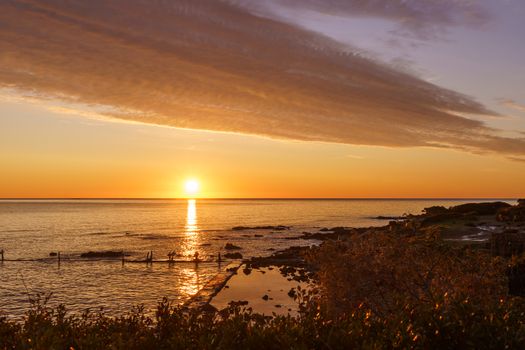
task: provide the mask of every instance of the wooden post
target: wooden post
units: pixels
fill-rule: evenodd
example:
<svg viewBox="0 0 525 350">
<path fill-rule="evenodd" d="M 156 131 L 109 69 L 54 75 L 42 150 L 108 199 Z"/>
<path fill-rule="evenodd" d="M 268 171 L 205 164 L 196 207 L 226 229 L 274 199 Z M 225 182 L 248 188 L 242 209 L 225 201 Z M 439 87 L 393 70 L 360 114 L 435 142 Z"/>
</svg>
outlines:
<svg viewBox="0 0 525 350">
<path fill-rule="evenodd" d="M 125 260 L 125 255 L 123 250 L 122 252 L 122 266 L 124 266 Z"/>
<path fill-rule="evenodd" d="M 61 255 L 60 250 L 57 254 L 57 257 L 58 265 L 60 265 L 61 259 Z"/>
<path fill-rule="evenodd" d="M 4 261 L 4 251 L 3 249 L 0 251 L 1 257 L 2 264 Z"/>
</svg>

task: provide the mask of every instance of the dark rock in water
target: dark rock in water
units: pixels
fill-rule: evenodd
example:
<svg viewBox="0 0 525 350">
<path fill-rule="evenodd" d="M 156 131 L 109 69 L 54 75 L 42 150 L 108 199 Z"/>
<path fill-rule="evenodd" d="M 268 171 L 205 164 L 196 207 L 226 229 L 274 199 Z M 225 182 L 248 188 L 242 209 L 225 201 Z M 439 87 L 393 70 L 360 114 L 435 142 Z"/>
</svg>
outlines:
<svg viewBox="0 0 525 350">
<path fill-rule="evenodd" d="M 119 258 L 123 256 L 123 252 L 121 251 L 104 251 L 98 252 L 89 251 L 89 252 L 80 254 L 80 257 L 85 258 Z"/>
<path fill-rule="evenodd" d="M 312 239 L 324 241 L 327 240 L 337 239 L 341 237 L 347 235 L 354 233 L 355 230 L 342 227 L 336 227 L 329 229 L 322 229 L 317 233 L 303 232 L 302 236 L 285 237 L 285 239 L 289 240 L 300 239 L 305 239 L 307 240 Z"/>
<path fill-rule="evenodd" d="M 280 273 L 284 276 L 292 276 L 296 273 L 297 269 L 292 266 L 284 266 L 280 268 Z"/>
<path fill-rule="evenodd" d="M 251 274 L 252 269 L 250 268 L 244 268 L 243 271 L 244 274 L 247 275 Z"/>
<path fill-rule="evenodd" d="M 269 297 L 269 296 L 265 294 L 262 298 L 263 300 L 268 301 Z"/>
<path fill-rule="evenodd" d="M 295 288 L 291 288 L 288 293 L 288 296 L 292 298 L 293 298 L 297 295 L 296 294 Z"/>
<path fill-rule="evenodd" d="M 431 206 L 433 207 L 424 208 L 423 211 L 424 215 L 430 216 L 442 214 L 446 213 L 449 210 L 443 206 Z"/>
<path fill-rule="evenodd" d="M 497 214 L 500 209 L 512 207 L 509 203 L 501 202 L 487 202 L 485 203 L 469 203 L 456 206 L 450 208 L 449 211 L 455 213 L 464 213 L 462 214 L 472 213 L 476 215 L 493 215 Z"/>
<path fill-rule="evenodd" d="M 382 220 L 403 220 L 408 218 L 404 216 L 376 216 L 378 217 L 374 217 L 371 219 Z"/>
<path fill-rule="evenodd" d="M 235 252 L 237 253 L 227 253 L 223 255 L 225 258 L 230 259 L 242 259 L 243 257 L 241 253 Z"/>
<path fill-rule="evenodd" d="M 275 306 L 276 308 L 280 308 L 283 306 L 280 304 L 276 304 Z"/>
<path fill-rule="evenodd" d="M 225 248 L 227 250 L 241 250 L 242 248 L 231 243 L 226 243 Z"/>
<path fill-rule="evenodd" d="M 336 233 L 343 233 L 349 231 L 347 228 L 343 227 L 334 227 L 329 230 Z"/>
<path fill-rule="evenodd" d="M 278 225 L 276 226 L 257 226 L 253 227 L 239 226 L 234 227 L 231 229 L 237 231 L 244 230 L 274 230 L 279 231 L 288 230 L 291 228 L 288 226 Z"/>
<path fill-rule="evenodd" d="M 50 255 L 48 256 L 52 257 L 56 257 L 58 254 L 56 252 L 52 252 L 48 254 Z"/>
<path fill-rule="evenodd" d="M 254 237 L 259 237 L 257 238 L 263 237 L 263 235 L 257 234 L 255 234 Z"/>
</svg>

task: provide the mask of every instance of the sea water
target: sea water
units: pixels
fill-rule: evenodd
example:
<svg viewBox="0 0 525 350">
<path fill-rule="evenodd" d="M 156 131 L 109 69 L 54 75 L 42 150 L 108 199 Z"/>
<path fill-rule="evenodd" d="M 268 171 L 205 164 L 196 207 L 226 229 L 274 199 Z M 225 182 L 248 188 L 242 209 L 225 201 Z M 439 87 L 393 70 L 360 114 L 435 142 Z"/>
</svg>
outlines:
<svg viewBox="0 0 525 350">
<path fill-rule="evenodd" d="M 143 305 L 147 311 L 153 310 L 158 302 L 165 296 L 176 305 L 186 301 L 208 282 L 222 268 L 215 262 L 218 252 L 225 253 L 224 246 L 229 242 L 243 248 L 239 251 L 245 258 L 270 255 L 273 251 L 296 245 L 310 245 L 316 242 L 290 239 L 304 232 L 317 232 L 320 228 L 337 226 L 356 227 L 386 225 L 385 221 L 376 220 L 376 216 L 399 216 L 405 214 L 419 214 L 423 208 L 434 205 L 450 206 L 479 200 L 371 200 L 238 200 L 199 199 L 195 200 L 0 200 L 0 250 L 4 250 L 5 261 L 0 264 L 0 314 L 18 318 L 30 307 L 30 298 L 50 296 L 49 305 L 64 304 L 69 310 L 80 312 L 87 309 L 96 310 L 103 308 L 108 314 L 118 314 L 131 310 L 132 306 Z M 83 252 L 108 251 L 124 251 L 127 260 L 143 260 L 151 250 L 155 260 L 167 259 L 168 252 L 175 251 L 177 264 L 121 263 L 120 259 L 93 260 L 79 258 Z M 282 225 L 290 226 L 290 230 L 232 230 L 236 226 L 268 226 Z M 199 264 L 189 263 L 196 251 L 205 262 Z M 49 255 L 60 252 L 61 257 L 60 265 L 56 256 Z"/>
</svg>

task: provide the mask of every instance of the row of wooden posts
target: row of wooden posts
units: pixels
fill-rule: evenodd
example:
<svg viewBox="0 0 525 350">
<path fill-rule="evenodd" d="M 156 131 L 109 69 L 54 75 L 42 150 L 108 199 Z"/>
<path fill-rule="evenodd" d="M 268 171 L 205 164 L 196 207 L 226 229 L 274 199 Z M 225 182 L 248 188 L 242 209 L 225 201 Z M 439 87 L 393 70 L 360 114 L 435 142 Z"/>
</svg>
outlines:
<svg viewBox="0 0 525 350">
<path fill-rule="evenodd" d="M 154 262 L 153 259 L 153 252 L 152 250 L 147 253 L 146 259 L 142 262 L 145 262 L 151 264 Z M 168 255 L 168 263 L 172 264 L 176 263 L 174 259 L 176 255 L 175 251 L 171 251 Z M 199 259 L 199 253 L 195 251 L 193 262 L 198 263 L 203 261 Z M 60 264 L 61 260 L 61 253 L 57 251 L 56 255 L 58 264 Z M 4 262 L 4 249 L 0 250 L 0 256 L 1 262 Z M 220 264 L 222 261 L 221 254 L 219 251 L 217 262 Z M 123 251 L 122 253 L 122 265 L 124 265 L 125 261 L 125 255 Z M 142 261 L 133 261 L 136 262 L 140 262 Z"/>
</svg>

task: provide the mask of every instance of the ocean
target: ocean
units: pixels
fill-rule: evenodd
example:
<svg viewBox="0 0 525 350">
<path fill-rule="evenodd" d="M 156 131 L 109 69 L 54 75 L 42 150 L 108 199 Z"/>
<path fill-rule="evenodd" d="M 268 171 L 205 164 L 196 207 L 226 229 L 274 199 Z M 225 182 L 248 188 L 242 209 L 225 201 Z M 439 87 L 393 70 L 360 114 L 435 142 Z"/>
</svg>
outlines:
<svg viewBox="0 0 525 350">
<path fill-rule="evenodd" d="M 142 305 L 148 311 L 154 310 L 157 302 L 166 297 L 176 305 L 186 301 L 208 282 L 221 269 L 214 259 L 219 252 L 225 254 L 224 245 L 229 242 L 241 247 L 240 251 L 245 258 L 270 255 L 273 251 L 296 245 L 312 245 L 312 241 L 287 239 L 299 235 L 304 231 L 317 232 L 320 228 L 337 226 L 354 227 L 377 226 L 385 225 L 387 221 L 376 220 L 376 216 L 399 216 L 405 214 L 419 214 L 423 208 L 435 205 L 451 206 L 480 200 L 375 199 L 327 200 L 239 200 L 200 199 L 196 200 L 0 200 L 0 250 L 4 250 L 5 261 L 0 264 L 0 315 L 19 317 L 30 307 L 30 298 L 49 296 L 49 305 L 64 304 L 70 311 L 79 312 L 89 309 L 96 311 L 102 308 L 109 314 L 115 315 L 129 311 L 133 306 Z M 105 260 L 92 260 L 80 258 L 80 254 L 91 251 L 110 251 L 124 251 L 128 260 L 144 260 L 148 251 L 153 251 L 154 259 L 166 259 L 169 251 L 176 251 L 178 263 L 172 264 L 121 263 L 121 259 Z M 282 225 L 290 226 L 290 230 L 232 230 L 237 226 L 268 226 Z M 189 262 L 196 251 L 205 261 L 197 265 Z M 60 265 L 55 257 L 49 254 L 58 252 L 62 255 Z"/>
</svg>

